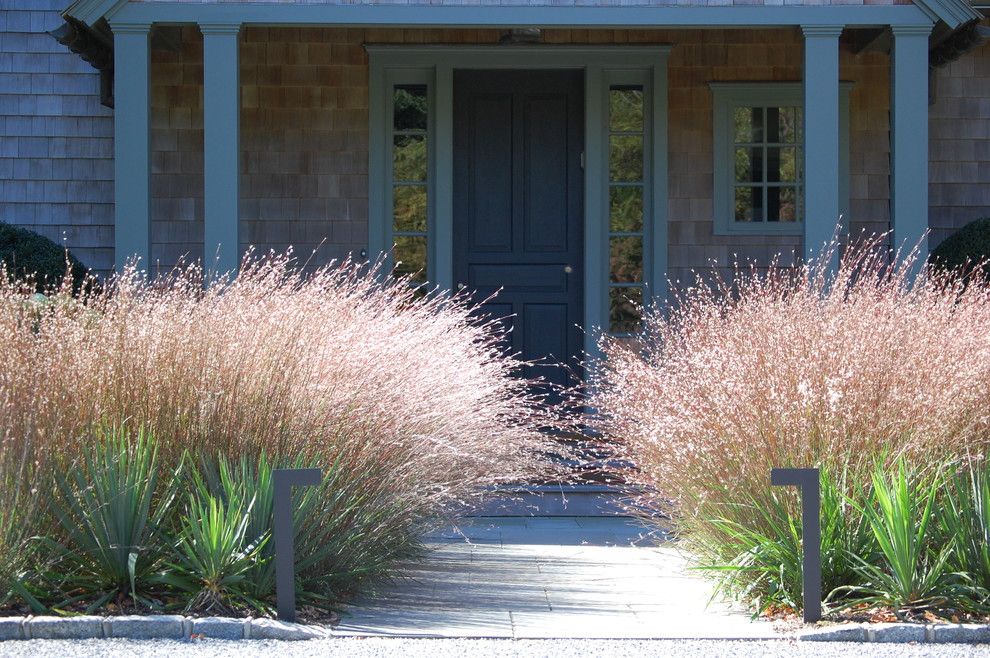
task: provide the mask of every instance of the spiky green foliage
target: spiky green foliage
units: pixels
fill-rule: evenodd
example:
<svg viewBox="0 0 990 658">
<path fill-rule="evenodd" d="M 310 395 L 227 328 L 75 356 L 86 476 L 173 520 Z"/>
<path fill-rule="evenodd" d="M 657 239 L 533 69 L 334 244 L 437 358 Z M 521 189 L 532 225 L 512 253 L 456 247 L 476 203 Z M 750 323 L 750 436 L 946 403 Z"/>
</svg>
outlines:
<svg viewBox="0 0 990 658">
<path fill-rule="evenodd" d="M 181 477 L 178 471 L 162 472 L 156 441 L 142 429 L 132 431 L 122 425 L 102 429 L 95 442 L 83 448 L 78 464 L 64 464 L 64 471 L 56 474 L 52 509 L 63 532 L 59 570 L 66 574 L 66 587 L 71 592 L 81 592 L 81 598 L 92 599 L 89 609 L 93 611 L 112 599 L 127 596 L 136 604 L 151 605 L 144 588 L 152 582 L 165 554 L 163 535 Z"/>
<path fill-rule="evenodd" d="M 249 531 L 255 499 L 246 497 L 244 487 L 233 487 L 225 489 L 223 498 L 215 496 L 198 476 L 180 521 L 174 560 L 169 562 L 160 578 L 162 582 L 190 595 L 185 610 L 215 614 L 227 614 L 240 610 L 265 611 L 266 605 L 254 597 L 254 584 L 251 578 L 252 573 L 265 559 L 260 555 L 269 538 L 268 532 L 253 534 Z"/>
<path fill-rule="evenodd" d="M 954 547 L 953 542 L 937 542 L 937 515 L 936 500 L 945 483 L 945 468 L 930 472 L 910 468 L 903 458 L 896 461 L 892 474 L 880 465 L 873 472 L 870 493 L 858 490 L 859 498 L 866 503 L 859 509 L 867 519 L 880 548 L 880 557 L 874 561 L 860 555 L 853 555 L 864 584 L 847 589 L 861 602 L 888 606 L 898 611 L 905 611 L 952 606 L 972 607 L 972 590 L 965 574 L 951 571 L 950 562 Z"/>
<path fill-rule="evenodd" d="M 953 548 L 949 561 L 951 570 L 970 575 L 975 596 L 984 607 L 988 607 L 990 596 L 990 470 L 986 461 L 982 460 L 956 472 L 947 485 L 944 496 L 939 506 L 939 520 L 942 538 L 952 542 Z"/>
<path fill-rule="evenodd" d="M 800 505 L 794 490 L 773 488 L 769 502 L 752 498 L 747 501 L 725 503 L 725 514 L 701 522 L 690 537 L 690 544 L 704 564 L 701 568 L 716 577 L 717 591 L 752 604 L 754 611 L 759 613 L 773 607 L 801 608 L 802 602 L 803 543 Z M 859 582 L 852 555 L 875 555 L 876 544 L 867 521 L 853 509 L 848 498 L 843 493 L 848 485 L 848 471 L 842 470 L 837 476 L 825 469 L 821 473 L 821 536 L 822 586 L 829 599 L 841 600 L 841 588 Z M 760 521 L 755 524 L 743 524 L 734 519 L 754 516 Z"/>
</svg>

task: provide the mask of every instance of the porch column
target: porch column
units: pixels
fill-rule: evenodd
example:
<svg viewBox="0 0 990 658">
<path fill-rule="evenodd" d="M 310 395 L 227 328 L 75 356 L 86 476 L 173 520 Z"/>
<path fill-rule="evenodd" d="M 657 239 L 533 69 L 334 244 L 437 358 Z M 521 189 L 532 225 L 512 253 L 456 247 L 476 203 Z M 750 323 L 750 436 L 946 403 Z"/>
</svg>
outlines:
<svg viewBox="0 0 990 658">
<path fill-rule="evenodd" d="M 240 26 L 236 24 L 199 24 L 204 40 L 204 264 L 208 272 L 222 273 L 237 270 L 240 259 L 239 218 L 239 130 L 240 96 L 238 43 Z"/>
<path fill-rule="evenodd" d="M 908 252 L 918 244 L 922 260 L 928 256 L 928 242 L 926 234 L 928 227 L 928 106 L 929 36 L 932 26 L 893 26 L 892 77 L 891 105 L 892 115 L 891 163 L 892 171 L 891 201 L 892 221 L 892 249 Z"/>
<path fill-rule="evenodd" d="M 150 23 L 129 24 L 111 23 L 114 39 L 114 178 L 115 270 L 120 271 L 129 260 L 136 258 L 140 259 L 139 266 L 150 270 L 150 155 L 149 87 L 150 69 L 149 44 Z"/>
<path fill-rule="evenodd" d="M 840 216 L 839 153 L 839 71 L 838 42 L 843 26 L 831 25 L 803 25 L 804 45 L 804 192 L 805 199 L 804 220 L 804 257 L 809 259 L 820 253 L 823 247 L 832 240 Z M 837 269 L 838 259 L 837 253 L 833 258 L 832 267 Z"/>
</svg>

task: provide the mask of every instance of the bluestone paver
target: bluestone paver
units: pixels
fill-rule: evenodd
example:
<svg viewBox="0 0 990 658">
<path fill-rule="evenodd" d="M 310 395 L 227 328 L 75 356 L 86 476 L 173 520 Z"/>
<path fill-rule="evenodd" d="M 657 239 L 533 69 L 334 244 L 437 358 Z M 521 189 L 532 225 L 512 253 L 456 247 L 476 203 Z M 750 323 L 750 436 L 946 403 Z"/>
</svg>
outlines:
<svg viewBox="0 0 990 658">
<path fill-rule="evenodd" d="M 409 565 L 399 582 L 359 601 L 345 613 L 335 634 L 446 637 L 576 638 L 767 638 L 780 637 L 769 622 L 751 620 L 749 615 L 719 603 L 709 604 L 711 585 L 689 571 L 685 559 L 636 522 L 622 517 L 528 518 L 473 518 L 456 529 L 437 532 L 428 539 L 433 552 L 423 563 Z"/>
</svg>

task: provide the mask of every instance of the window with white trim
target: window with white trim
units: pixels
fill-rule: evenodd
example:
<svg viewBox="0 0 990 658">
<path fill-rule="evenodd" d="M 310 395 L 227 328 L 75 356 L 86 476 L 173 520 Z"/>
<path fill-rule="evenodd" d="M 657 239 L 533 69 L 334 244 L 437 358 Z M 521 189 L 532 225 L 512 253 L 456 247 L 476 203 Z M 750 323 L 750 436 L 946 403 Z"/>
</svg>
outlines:
<svg viewBox="0 0 990 658">
<path fill-rule="evenodd" d="M 802 234 L 804 218 L 803 92 L 801 83 L 713 83 L 714 129 L 714 193 L 715 233 L 720 235 L 743 234 Z M 840 97 L 840 158 L 842 186 L 845 190 L 845 173 L 848 167 L 848 156 L 844 153 L 848 128 L 848 86 L 844 85 Z M 843 209 L 847 204 L 840 200 Z"/>
</svg>

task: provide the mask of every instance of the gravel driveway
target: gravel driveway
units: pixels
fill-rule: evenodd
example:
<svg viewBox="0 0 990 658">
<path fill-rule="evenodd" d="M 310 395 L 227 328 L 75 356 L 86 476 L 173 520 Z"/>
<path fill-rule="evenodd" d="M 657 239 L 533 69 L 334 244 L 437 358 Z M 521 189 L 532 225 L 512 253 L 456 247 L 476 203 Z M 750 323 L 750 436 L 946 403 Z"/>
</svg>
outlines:
<svg viewBox="0 0 990 658">
<path fill-rule="evenodd" d="M 797 657 L 820 658 L 866 656 L 881 658 L 954 658 L 990 656 L 990 645 L 891 645 L 831 643 L 800 643 L 793 641 L 569 640 L 484 640 L 383 638 L 338 638 L 300 642 L 206 640 L 194 643 L 174 641 L 89 640 L 79 641 L 35 640 L 0 644 L 0 656 L 16 658 L 109 657 L 137 656 L 152 658 L 178 658 L 182 656 L 194 656 L 198 658 L 248 658 L 267 656 L 290 658 L 317 656 L 337 656 L 351 658 L 411 657 L 438 658 L 569 658 L 597 656 L 613 658 L 636 658 L 656 656 L 756 658 Z"/>
</svg>

